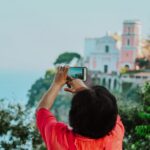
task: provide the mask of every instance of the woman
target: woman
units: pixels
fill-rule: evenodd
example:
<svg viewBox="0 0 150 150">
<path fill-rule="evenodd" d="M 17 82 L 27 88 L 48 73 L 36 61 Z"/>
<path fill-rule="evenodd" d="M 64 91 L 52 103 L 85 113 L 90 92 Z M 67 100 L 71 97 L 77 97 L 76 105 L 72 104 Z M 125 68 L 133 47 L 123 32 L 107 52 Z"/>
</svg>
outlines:
<svg viewBox="0 0 150 150">
<path fill-rule="evenodd" d="M 91 88 L 87 87 L 81 80 L 77 79 L 73 79 L 67 76 L 67 74 L 69 67 L 59 67 L 52 85 L 49 89 L 43 96 L 37 108 L 36 113 L 36 120 L 37 126 L 42 137 L 45 143 L 48 150 L 122 150 L 122 144 L 124 133 L 124 127 L 122 123 L 118 114 L 118 110 L 115 97 L 105 88 L 101 86 L 95 86 Z M 65 84 L 69 84 L 70 88 L 65 88 L 65 92 L 66 91 L 74 93 L 69 114 L 69 121 L 71 128 L 70 128 L 65 124 L 57 121 L 55 117 L 50 111 L 55 100 L 58 94 L 61 89 Z"/>
</svg>

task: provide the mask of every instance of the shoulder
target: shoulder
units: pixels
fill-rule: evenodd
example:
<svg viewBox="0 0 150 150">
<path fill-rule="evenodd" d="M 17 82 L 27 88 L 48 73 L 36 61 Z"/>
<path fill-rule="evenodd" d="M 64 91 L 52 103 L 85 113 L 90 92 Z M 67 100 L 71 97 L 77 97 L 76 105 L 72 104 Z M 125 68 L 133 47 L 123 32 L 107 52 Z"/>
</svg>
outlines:
<svg viewBox="0 0 150 150">
<path fill-rule="evenodd" d="M 58 149 L 58 147 L 61 147 L 61 149 L 70 149 L 68 148 L 75 145 L 73 145 L 74 143 L 75 137 L 72 131 L 68 126 L 68 125 L 62 122 L 58 122 L 54 124 L 52 124 L 54 125 L 49 127 L 49 124 L 46 128 L 46 132 L 49 133 L 51 132 L 52 133 L 48 135 L 47 140 L 50 141 L 50 145 L 53 147 L 55 147 L 55 149 Z"/>
<path fill-rule="evenodd" d="M 112 141 L 112 149 L 114 150 L 118 150 L 122 149 L 122 144 L 125 131 L 124 126 L 119 115 L 117 117 L 116 124 L 114 128 L 111 132 L 110 136 Z"/>
<path fill-rule="evenodd" d="M 116 137 L 116 134 L 122 136 L 124 136 L 124 132 L 125 132 L 124 126 L 121 120 L 121 118 L 118 114 L 116 121 L 116 123 L 114 127 L 110 133 L 111 135 L 115 135 Z"/>
<path fill-rule="evenodd" d="M 68 149 L 68 147 L 73 147 L 74 139 L 75 136 L 74 135 L 71 128 L 68 127 L 68 125 L 62 122 L 57 121 L 54 115 L 48 110 L 44 108 L 42 108 L 36 111 L 36 119 L 37 125 L 48 148 L 61 149 Z"/>
<path fill-rule="evenodd" d="M 36 115 L 35 113 L 36 117 L 36 121 L 37 127 L 42 128 L 44 128 L 48 123 L 52 124 L 57 122 L 57 121 L 54 115 L 53 116 L 53 112 L 52 114 L 48 109 L 43 108 L 39 108 L 41 109 L 36 110 Z"/>
<path fill-rule="evenodd" d="M 125 129 L 120 116 L 118 114 L 117 119 L 115 129 L 116 130 L 122 132 L 124 135 Z"/>
</svg>

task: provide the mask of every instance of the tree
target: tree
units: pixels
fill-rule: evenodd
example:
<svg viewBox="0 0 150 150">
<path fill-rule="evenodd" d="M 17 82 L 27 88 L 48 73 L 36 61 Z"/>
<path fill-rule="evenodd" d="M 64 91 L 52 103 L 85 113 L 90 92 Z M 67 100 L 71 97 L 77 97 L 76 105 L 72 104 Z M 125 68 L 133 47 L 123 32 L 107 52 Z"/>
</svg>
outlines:
<svg viewBox="0 0 150 150">
<path fill-rule="evenodd" d="M 140 89 L 138 88 L 132 92 L 134 95 L 137 90 L 138 94 L 135 96 L 137 97 L 129 95 L 128 99 L 132 98 L 132 101 L 130 101 L 126 99 L 124 100 L 125 97 L 121 94 L 120 96 L 121 100 L 119 102 L 119 112 L 121 116 L 121 118 L 125 127 L 125 133 L 124 144 L 124 148 L 127 150 L 148 150 L 150 146 L 149 142 L 150 140 L 150 83 L 145 83 Z M 135 99 L 139 99 L 138 101 Z"/>
<path fill-rule="evenodd" d="M 53 70 L 49 70 L 45 72 L 44 78 L 39 79 L 32 85 L 30 90 L 28 91 L 28 95 L 29 99 L 27 104 L 27 108 L 31 108 L 35 107 L 36 103 L 39 102 L 39 101 L 44 93 L 46 92 L 51 85 L 52 84 L 55 73 L 55 71 Z M 53 113 L 54 113 L 57 118 L 58 119 L 62 121 L 68 122 L 68 115 L 70 103 L 70 99 L 71 99 L 69 94 L 62 92 L 60 92 L 56 99 L 52 108 Z"/>
<path fill-rule="evenodd" d="M 150 61 L 150 60 L 149 60 L 146 58 L 137 58 L 136 60 L 136 64 L 141 68 L 148 69 L 150 66 L 149 67 Z"/>
<path fill-rule="evenodd" d="M 46 92 L 52 83 L 55 73 L 55 71 L 53 70 L 47 70 L 44 76 L 44 78 L 41 78 L 36 81 L 31 87 L 32 88 L 28 91 L 28 95 L 29 99 L 27 105 L 27 107 L 33 107 L 36 103 L 37 102 L 41 99 L 42 95 Z"/>
<path fill-rule="evenodd" d="M 26 119 L 26 122 L 24 116 L 25 116 L 25 112 L 23 108 L 19 105 L 8 105 L 6 109 L 6 105 L 4 105 L 4 100 L 0 100 L 1 105 L 0 110 L 0 137 L 1 135 L 0 144 L 0 149 L 5 149 L 9 150 L 16 149 L 26 149 L 28 142 L 31 138 L 31 130 L 30 121 L 29 123 Z"/>
<path fill-rule="evenodd" d="M 149 149 L 150 145 L 149 140 L 150 142 L 150 84 L 148 81 L 143 87 L 141 93 L 143 97 L 143 107 L 142 112 L 141 110 L 138 114 L 138 117 L 142 120 L 142 124 L 138 125 L 135 127 L 135 131 L 137 136 L 137 142 L 135 144 L 138 146 L 136 147 L 140 147 L 142 143 L 143 148 L 148 149 Z"/>
<path fill-rule="evenodd" d="M 54 63 L 54 65 L 63 64 L 68 64 L 75 58 L 80 59 L 81 58 L 80 54 L 73 52 L 66 52 L 61 54 L 60 54 Z"/>
<path fill-rule="evenodd" d="M 45 146 L 41 137 L 38 131 L 37 130 L 35 123 L 35 115 L 34 110 L 30 109 L 26 109 L 25 106 L 18 104 L 12 104 L 6 105 L 6 100 L 0 100 L 0 124 L 0 149 L 12 150 L 17 149 L 22 150 L 33 149 L 40 150 L 46 150 Z"/>
<path fill-rule="evenodd" d="M 36 103 L 40 100 L 42 96 L 48 89 L 51 85 L 55 74 L 55 71 L 53 70 L 47 70 L 44 77 L 42 78 L 40 78 L 33 84 L 28 92 L 28 95 L 29 99 L 27 105 L 27 107 L 31 107 L 35 106 Z M 61 54 L 60 54 L 54 63 L 56 66 L 56 64 L 60 64 L 62 63 L 66 64 L 70 63 L 73 59 L 74 58 L 80 59 L 81 57 L 78 53 L 70 52 L 66 52 Z"/>
<path fill-rule="evenodd" d="M 141 57 L 145 58 L 150 61 L 150 35 L 149 38 L 146 39 L 142 41 L 142 46 Z"/>
</svg>

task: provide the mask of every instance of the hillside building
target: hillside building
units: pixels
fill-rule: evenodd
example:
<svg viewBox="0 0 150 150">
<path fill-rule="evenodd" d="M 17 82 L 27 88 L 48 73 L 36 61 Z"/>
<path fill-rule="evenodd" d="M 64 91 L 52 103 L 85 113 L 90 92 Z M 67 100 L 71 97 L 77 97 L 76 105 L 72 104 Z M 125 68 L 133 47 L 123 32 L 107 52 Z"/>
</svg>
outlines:
<svg viewBox="0 0 150 150">
<path fill-rule="evenodd" d="M 121 68 L 126 67 L 132 70 L 136 69 L 135 61 L 140 51 L 141 31 L 141 23 L 138 21 L 130 21 L 128 20 L 123 22 L 123 31 L 122 36 L 121 36 L 117 34 L 111 34 L 107 33 L 105 36 L 97 38 L 86 38 L 85 40 L 84 59 L 84 64 L 92 71 L 98 71 L 102 73 L 106 73 L 108 74 L 115 73 L 113 72 L 117 73 L 119 72 Z"/>
</svg>

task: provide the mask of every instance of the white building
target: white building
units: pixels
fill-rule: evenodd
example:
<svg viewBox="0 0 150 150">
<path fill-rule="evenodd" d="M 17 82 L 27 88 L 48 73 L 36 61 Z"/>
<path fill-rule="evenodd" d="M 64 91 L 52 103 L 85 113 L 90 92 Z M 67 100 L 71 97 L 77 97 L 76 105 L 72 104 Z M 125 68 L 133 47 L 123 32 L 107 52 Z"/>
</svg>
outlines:
<svg viewBox="0 0 150 150">
<path fill-rule="evenodd" d="M 134 20 L 125 20 L 123 24 L 123 31 L 121 36 L 120 36 L 116 34 L 107 34 L 106 36 L 99 38 L 89 38 L 85 39 L 85 44 L 84 55 L 85 65 L 92 71 L 99 71 L 103 73 L 106 73 L 119 72 L 122 68 L 127 67 L 132 70 L 136 69 L 136 65 L 135 61 L 138 56 L 141 49 L 140 45 L 141 41 L 141 25 L 140 21 Z"/>
<path fill-rule="evenodd" d="M 132 74 L 126 74 L 120 75 L 119 73 L 121 69 L 125 67 L 129 69 L 130 70 L 135 70 L 137 67 L 135 61 L 136 63 L 136 58 L 140 58 L 140 55 L 138 55 L 142 52 L 141 41 L 141 24 L 139 21 L 135 20 L 127 20 L 123 22 L 123 28 L 122 35 L 114 34 L 106 34 L 105 36 L 98 38 L 89 38 L 85 39 L 84 58 L 84 65 L 87 66 L 88 70 L 90 71 L 90 75 L 92 80 L 94 84 L 99 84 L 104 86 L 110 89 L 111 90 L 117 90 L 122 91 L 123 87 L 123 83 L 132 83 L 133 85 L 142 84 L 145 82 L 149 82 L 150 80 L 150 73 L 148 72 L 143 72 Z M 148 49 L 148 46 L 145 48 Z M 148 52 L 147 55 L 148 57 Z"/>
<path fill-rule="evenodd" d="M 89 70 L 93 71 L 97 71 L 107 73 L 117 72 L 118 63 L 119 59 L 119 50 L 121 46 L 121 40 L 117 34 L 115 35 L 106 34 L 106 36 L 99 38 L 89 38 L 85 39 L 85 47 L 84 56 L 85 64 L 89 69 Z"/>
</svg>

